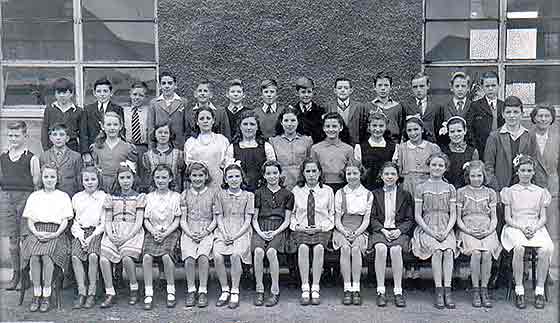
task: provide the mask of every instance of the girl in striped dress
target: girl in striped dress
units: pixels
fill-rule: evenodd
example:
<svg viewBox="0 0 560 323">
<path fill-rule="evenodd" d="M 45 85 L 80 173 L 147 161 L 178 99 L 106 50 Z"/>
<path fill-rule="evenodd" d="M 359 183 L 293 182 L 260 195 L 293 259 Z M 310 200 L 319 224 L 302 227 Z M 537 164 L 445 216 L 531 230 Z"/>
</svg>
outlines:
<svg viewBox="0 0 560 323">
<path fill-rule="evenodd" d="M 39 311 L 44 312 L 49 311 L 54 266 L 58 266 L 63 271 L 68 267 L 70 244 L 68 237 L 64 232 L 69 221 L 73 216 L 72 204 L 69 196 L 65 193 L 56 189 L 58 174 L 56 167 L 46 164 L 41 171 L 41 181 L 43 188 L 31 194 L 26 203 L 22 217 L 27 220 L 28 227 L 30 234 L 24 238 L 21 251 L 22 255 L 21 269 L 26 268 L 29 264 L 31 271 L 31 279 L 33 287 L 33 296 L 30 307 L 31 312 Z"/>
</svg>

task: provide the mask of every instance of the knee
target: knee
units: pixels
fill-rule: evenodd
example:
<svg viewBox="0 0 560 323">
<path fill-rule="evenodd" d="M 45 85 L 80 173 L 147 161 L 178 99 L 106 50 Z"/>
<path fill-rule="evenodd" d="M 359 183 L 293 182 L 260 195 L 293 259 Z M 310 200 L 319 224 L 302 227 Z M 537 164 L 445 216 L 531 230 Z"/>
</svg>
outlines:
<svg viewBox="0 0 560 323">
<path fill-rule="evenodd" d="M 143 263 L 151 263 L 153 259 L 151 255 L 145 254 L 143 257 Z M 126 258 L 127 260 L 127 257 L 122 259 L 124 263 Z"/>
<path fill-rule="evenodd" d="M 453 250 L 449 249 L 447 249 L 443 252 L 443 256 L 447 259 L 453 259 L 454 254 Z"/>
<path fill-rule="evenodd" d="M 387 249 L 386 245 L 382 244 L 383 243 L 379 243 L 375 245 L 375 250 L 376 254 L 385 255 L 387 254 Z"/>
<path fill-rule="evenodd" d="M 214 260 L 216 264 L 222 265 L 224 264 L 224 260 L 223 255 L 219 254 L 215 254 L 214 256 Z"/>
<path fill-rule="evenodd" d="M 553 252 L 553 248 L 552 248 L 548 246 L 546 247 L 542 247 L 538 249 L 538 258 L 541 259 L 545 258 L 548 259 L 550 258 Z"/>
<path fill-rule="evenodd" d="M 207 256 L 203 255 L 201 255 L 198 259 L 199 264 L 207 265 L 209 262 L 209 260 Z M 193 260 L 192 259 L 194 265 L 194 258 Z M 188 258 L 191 259 L 193 258 Z"/>
<path fill-rule="evenodd" d="M 301 253 L 309 253 L 309 247 L 305 244 L 300 244 L 298 248 L 298 252 Z"/>
<path fill-rule="evenodd" d="M 257 248 L 254 250 L 254 254 L 256 259 L 260 259 L 264 258 L 264 250 L 261 248 Z"/>
<path fill-rule="evenodd" d="M 313 249 L 314 255 L 314 256 L 317 255 L 323 255 L 324 251 L 324 248 L 322 244 L 319 244 L 315 245 Z"/>
<path fill-rule="evenodd" d="M 272 248 L 271 248 L 269 249 L 268 249 L 266 253 L 267 257 L 269 260 L 274 259 L 278 258 L 277 257 L 277 253 L 276 249 Z"/>
<path fill-rule="evenodd" d="M 88 259 L 90 263 L 91 262 L 97 263 L 98 259 L 98 258 L 97 254 L 93 253 L 92 253 L 88 255 Z"/>
<path fill-rule="evenodd" d="M 340 249 L 341 256 L 346 257 L 350 256 L 350 254 L 351 250 L 349 246 L 342 246 Z"/>
<path fill-rule="evenodd" d="M 402 247 L 400 246 L 394 246 L 390 248 L 390 253 L 392 258 L 402 255 Z"/>
<path fill-rule="evenodd" d="M 72 262 L 77 264 L 81 264 L 81 260 L 76 256 L 72 256 L 71 258 Z"/>
<path fill-rule="evenodd" d="M 173 261 L 170 255 L 168 254 L 166 254 L 162 256 L 162 260 L 165 264 L 172 265 L 173 263 Z"/>
<path fill-rule="evenodd" d="M 359 247 L 352 247 L 351 252 L 352 252 L 352 256 L 355 257 L 361 257 L 361 251 Z"/>
<path fill-rule="evenodd" d="M 525 247 L 520 245 L 519 246 L 515 246 L 513 250 L 514 252 L 514 256 L 523 257 L 523 256 L 525 252 Z"/>
</svg>

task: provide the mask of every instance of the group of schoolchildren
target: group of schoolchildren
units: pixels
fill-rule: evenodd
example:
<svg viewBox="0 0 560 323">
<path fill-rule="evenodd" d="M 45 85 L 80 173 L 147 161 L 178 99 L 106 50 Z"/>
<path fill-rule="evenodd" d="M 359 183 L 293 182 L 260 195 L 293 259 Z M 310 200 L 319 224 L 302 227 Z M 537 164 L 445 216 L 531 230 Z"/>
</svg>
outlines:
<svg viewBox="0 0 560 323">
<path fill-rule="evenodd" d="M 15 288 L 20 278 L 20 268 L 30 270 L 33 292 L 30 311 L 49 311 L 54 265 L 66 271 L 71 263 L 78 288 L 74 309 L 95 307 L 99 267 L 106 292 L 101 308 L 115 305 L 114 265 L 121 262 L 130 283 L 129 305 L 140 302 L 146 311 L 154 304 L 153 259 L 161 258 L 166 284 L 166 305 L 173 308 L 177 302 L 174 273 L 176 262 L 183 261 L 187 284 L 186 307 L 207 307 L 209 264 L 212 259 L 222 289 L 215 306 L 239 307 L 240 280 L 247 264 L 252 264 L 256 283 L 255 306 L 275 306 L 279 301 L 279 254 L 295 254 L 301 285 L 301 305 L 320 305 L 320 284 L 325 250 L 339 250 L 344 305 L 360 305 L 362 259 L 367 251 L 374 253 L 378 306 L 386 306 L 385 269 L 389 255 L 393 274 L 393 300 L 397 307 L 407 306 L 402 287 L 403 253 L 411 252 L 421 260 L 431 259 L 437 308 L 455 308 L 451 287 L 454 259 L 461 253 L 471 257 L 473 307 L 493 307 L 487 291 L 493 259 L 498 259 L 502 250 L 513 251 L 516 305 L 524 309 L 523 258 L 526 246 L 538 248 L 538 279 L 535 292 L 535 307 L 544 308 L 544 285 L 553 246 L 545 226 L 551 197 L 546 186 L 531 183 L 541 172 L 537 157 L 543 153 L 543 135 L 530 134 L 521 124 L 523 105 L 517 97 L 497 100 L 498 75 L 486 72 L 481 78 L 485 96 L 474 102 L 468 98 L 470 78 L 459 71 L 450 80 L 452 98 L 443 106 L 433 104 L 428 94 L 429 76 L 420 72 L 410 80 L 415 101 L 402 105 L 391 96 L 392 76 L 382 72 L 373 80 L 377 98 L 366 104 L 352 100 L 352 82 L 345 78 L 335 79 L 334 100 L 322 108 L 313 100 L 314 84 L 310 78 L 298 78 L 295 88 L 299 100 L 290 106 L 279 106 L 277 81 L 269 79 L 261 82 L 262 105 L 250 109 L 243 105 L 244 87 L 240 79 L 229 82 L 226 94 L 230 104 L 225 108 L 212 105 L 213 87 L 205 80 L 194 89 L 195 106 L 176 94 L 176 79 L 170 72 L 159 75 L 160 96 L 148 102 L 146 83 L 134 83 L 130 90 L 131 105 L 123 108 L 111 102 L 112 84 L 106 79 L 96 81 L 93 92 L 98 101 L 82 109 L 73 103 L 74 84 L 63 78 L 53 83 L 56 101 L 45 109 L 41 139 L 45 151 L 38 157 L 26 149 L 27 129 L 23 120 L 8 124 L 9 151 L 0 155 L 0 182 L 11 215 L 3 225 L 11 239 L 11 254 L 16 270 L 9 288 Z M 555 116 L 554 108 L 537 107 L 531 115 L 533 121 L 553 123 Z M 265 257 L 268 261 L 272 284 L 267 294 L 263 282 Z M 142 262 L 144 283 L 142 300 L 134 263 Z M 546 171 L 558 172 L 558 149 Z M 226 269 L 226 255 L 230 264 L 230 281 Z"/>
</svg>

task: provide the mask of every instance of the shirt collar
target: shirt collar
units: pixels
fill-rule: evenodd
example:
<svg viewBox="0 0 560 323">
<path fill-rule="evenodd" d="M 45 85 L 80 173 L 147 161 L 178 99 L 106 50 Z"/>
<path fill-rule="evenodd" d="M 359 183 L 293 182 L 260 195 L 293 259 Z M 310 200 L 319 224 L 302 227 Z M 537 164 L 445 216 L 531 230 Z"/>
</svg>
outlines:
<svg viewBox="0 0 560 323">
<path fill-rule="evenodd" d="M 464 108 L 466 102 L 466 98 L 460 99 L 459 99 L 455 97 L 453 97 L 453 102 L 456 107 L 458 105 L 456 104 L 460 101 L 464 102 L 463 103 L 462 109 L 463 108 Z"/>
<path fill-rule="evenodd" d="M 213 110 L 216 110 L 217 109 L 213 104 L 212 102 L 209 102 L 208 105 L 209 108 Z M 197 102 L 193 108 L 193 110 L 196 110 L 200 108 L 199 104 Z"/>
<path fill-rule="evenodd" d="M 108 101 L 104 103 L 102 103 L 98 101 L 98 109 L 101 110 L 101 109 L 106 110 L 110 101 Z"/>
<path fill-rule="evenodd" d="M 311 188 L 306 184 L 303 188 L 305 192 L 309 192 L 312 188 L 314 192 L 317 192 L 320 188 L 320 184 L 317 184 L 315 187 Z"/>
<path fill-rule="evenodd" d="M 497 108 L 497 98 L 493 99 L 493 100 L 488 98 L 488 97 L 485 96 L 485 98 L 489 106 L 496 108 Z"/>
<path fill-rule="evenodd" d="M 513 140 L 517 140 L 524 132 L 528 132 L 528 131 L 525 127 L 521 126 L 517 132 L 513 133 L 505 126 L 507 125 L 503 125 L 499 132 L 502 134 L 509 134 L 510 136 Z"/>
<path fill-rule="evenodd" d="M 387 193 L 389 193 L 396 192 L 397 188 L 397 185 L 392 186 L 389 190 L 389 188 L 385 186 L 383 186 L 383 191 Z"/>
<path fill-rule="evenodd" d="M 160 151 L 160 150 L 156 148 L 158 147 L 154 147 L 154 152 L 157 154 L 163 154 L 168 155 L 173 151 L 173 147 L 170 145 L 169 145 L 168 149 L 164 151 Z"/>
<path fill-rule="evenodd" d="M 171 100 L 170 99 L 169 101 L 164 98 L 163 94 L 162 94 L 156 99 L 162 101 L 172 102 L 176 100 L 180 101 L 182 100 L 180 96 L 176 93 L 175 92 Z"/>
<path fill-rule="evenodd" d="M 77 109 L 73 102 L 66 110 L 63 110 L 58 103 L 56 101 L 52 103 L 52 106 L 58 108 L 60 111 L 65 112 L 71 110 L 73 110 L 73 112 L 76 112 Z"/>
<path fill-rule="evenodd" d="M 286 136 L 285 133 L 281 135 L 281 139 L 282 138 L 290 142 L 297 140 L 301 138 L 301 135 L 298 133 L 296 133 L 295 137 L 291 139 Z"/>
<path fill-rule="evenodd" d="M 229 105 L 228 106 L 228 110 L 233 113 L 233 108 L 235 107 L 237 107 L 232 104 L 231 104 Z M 234 113 L 237 113 L 244 109 L 244 106 L 243 105 L 239 105 L 238 107 L 237 105 L 238 109 L 237 112 Z"/>
<path fill-rule="evenodd" d="M 386 146 L 386 142 L 384 138 L 382 138 L 381 142 L 377 143 L 373 141 L 371 137 L 368 140 L 369 145 L 372 147 L 376 147 L 385 148 Z"/>
<path fill-rule="evenodd" d="M 417 148 L 424 149 L 426 146 L 426 142 L 424 139 L 420 144 L 416 145 L 412 144 L 410 140 L 408 141 L 407 142 L 407 147 L 411 149 L 415 149 Z"/>
<path fill-rule="evenodd" d="M 387 102 L 385 103 L 382 101 L 380 97 L 376 97 L 372 102 L 372 103 L 377 104 L 387 104 L 392 103 L 395 101 L 391 98 L 393 97 L 388 97 Z"/>
<path fill-rule="evenodd" d="M 197 196 L 202 194 L 206 192 L 208 188 L 206 185 L 201 191 L 197 191 L 193 188 L 190 189 L 193 194 L 197 195 Z"/>
<path fill-rule="evenodd" d="M 275 103 L 271 104 L 270 105 L 271 109 L 272 111 L 270 112 L 275 113 L 276 113 L 277 108 L 277 104 Z M 262 108 L 263 112 L 267 113 L 267 110 L 268 104 L 263 104 Z"/>
<path fill-rule="evenodd" d="M 228 189 L 227 192 L 230 195 L 238 197 L 242 195 L 240 194 L 244 191 L 240 190 L 237 192 L 232 192 L 232 191 Z"/>
<path fill-rule="evenodd" d="M 363 186 L 361 183 L 359 186 L 354 189 L 350 188 L 349 185 L 345 185 L 343 189 L 345 193 L 359 192 L 363 187 Z"/>
<path fill-rule="evenodd" d="M 415 99 L 417 104 L 425 105 L 423 104 L 427 103 L 427 97 L 422 98 L 424 99 L 418 100 L 417 98 Z"/>
<path fill-rule="evenodd" d="M 350 100 L 348 97 L 347 99 L 343 101 L 339 99 L 337 99 L 338 105 L 342 105 L 349 106 Z"/>
<path fill-rule="evenodd" d="M 325 140 L 322 141 L 327 145 L 335 146 L 337 147 L 341 145 L 342 143 L 342 142 L 339 137 L 337 140 L 333 142 L 333 141 L 325 139 Z"/>
<path fill-rule="evenodd" d="M 303 102 L 299 102 L 300 109 L 304 112 L 306 112 L 311 111 L 313 106 L 313 102 L 309 102 L 308 104 L 304 104 Z"/>
<path fill-rule="evenodd" d="M 533 192 L 537 191 L 539 188 L 539 187 L 533 184 L 526 186 L 519 184 L 514 184 L 516 185 L 512 186 L 512 189 L 518 191 L 522 191 L 527 190 Z"/>
</svg>

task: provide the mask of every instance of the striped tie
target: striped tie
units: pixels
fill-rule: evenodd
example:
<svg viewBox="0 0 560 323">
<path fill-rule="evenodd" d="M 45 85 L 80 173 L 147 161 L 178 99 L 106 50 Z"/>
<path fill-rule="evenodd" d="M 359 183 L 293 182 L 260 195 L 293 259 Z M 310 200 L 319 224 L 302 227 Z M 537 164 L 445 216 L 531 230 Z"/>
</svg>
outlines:
<svg viewBox="0 0 560 323">
<path fill-rule="evenodd" d="M 134 144 L 140 144 L 142 139 L 141 131 L 140 126 L 140 121 L 138 109 L 136 106 L 134 109 L 133 107 L 132 120 L 132 140 Z"/>
</svg>

